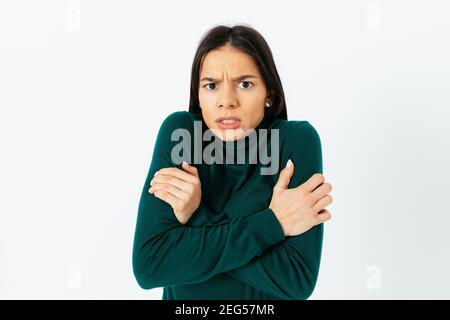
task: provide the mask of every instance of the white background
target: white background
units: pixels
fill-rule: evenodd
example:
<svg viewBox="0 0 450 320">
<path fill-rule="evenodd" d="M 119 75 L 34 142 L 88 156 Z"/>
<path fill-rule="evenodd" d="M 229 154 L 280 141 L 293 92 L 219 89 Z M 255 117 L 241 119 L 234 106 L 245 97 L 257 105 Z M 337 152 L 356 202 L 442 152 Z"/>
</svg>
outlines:
<svg viewBox="0 0 450 320">
<path fill-rule="evenodd" d="M 0 299 L 161 299 L 162 288 L 145 291 L 138 286 L 132 273 L 131 254 L 139 198 L 151 159 L 156 134 L 163 119 L 171 112 L 188 109 L 191 64 L 199 41 L 206 31 L 218 24 L 246 23 L 258 30 L 270 45 L 285 89 L 289 120 L 308 120 L 318 130 L 322 143 L 325 178 L 332 183 L 334 202 L 328 207 L 334 218 L 326 223 L 320 275 L 312 299 L 450 299 L 449 213 L 450 108 L 450 5 L 448 1 L 377 0 L 329 1 L 100 1 L 14 1 L 0 0 L 0 17 Z"/>
</svg>

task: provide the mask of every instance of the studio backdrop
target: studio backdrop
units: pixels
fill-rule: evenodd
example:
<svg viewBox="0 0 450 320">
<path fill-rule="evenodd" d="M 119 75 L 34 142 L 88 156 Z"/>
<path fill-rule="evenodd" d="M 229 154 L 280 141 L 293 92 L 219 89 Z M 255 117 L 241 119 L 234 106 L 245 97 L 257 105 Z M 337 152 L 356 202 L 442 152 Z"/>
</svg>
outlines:
<svg viewBox="0 0 450 320">
<path fill-rule="evenodd" d="M 140 195 L 151 161 L 156 137 L 164 119 L 175 111 L 188 110 L 192 58 L 203 34 L 216 25 L 248 24 L 260 32 L 269 43 L 283 85 L 289 120 L 307 120 L 320 134 L 323 156 L 323 174 L 333 185 L 333 202 L 328 208 L 333 218 L 325 223 L 321 263 L 317 284 L 310 299 L 450 299 L 450 203 L 448 199 L 450 175 L 450 41 L 449 2 L 436 0 L 256 1 L 228 1 L 222 5 L 206 1 L 22 1 L 0 1 L 0 299 L 161 299 L 162 287 L 144 291 L 137 283 L 132 269 L 132 249 Z"/>
</svg>

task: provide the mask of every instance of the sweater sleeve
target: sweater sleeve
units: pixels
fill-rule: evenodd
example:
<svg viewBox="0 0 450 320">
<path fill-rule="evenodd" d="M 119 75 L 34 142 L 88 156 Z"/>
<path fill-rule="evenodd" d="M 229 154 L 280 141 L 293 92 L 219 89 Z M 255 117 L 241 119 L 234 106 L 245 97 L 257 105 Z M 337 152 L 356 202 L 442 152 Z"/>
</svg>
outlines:
<svg viewBox="0 0 450 320">
<path fill-rule="evenodd" d="M 283 241 L 264 251 L 262 255 L 255 257 L 244 266 L 227 271 L 227 274 L 250 285 L 259 290 L 276 297 L 283 299 L 306 300 L 313 292 L 318 276 L 319 271 L 324 227 L 322 223 L 297 236 L 288 237 Z M 289 156 L 296 166 L 288 188 L 292 188 L 304 183 L 315 173 L 323 173 L 322 162 L 321 142 L 318 134 L 314 127 L 307 121 L 299 121 L 290 129 Z"/>
<path fill-rule="evenodd" d="M 273 212 L 269 209 L 265 209 L 250 216 L 229 219 L 219 213 L 214 220 L 199 227 L 194 227 L 180 224 L 169 204 L 149 193 L 150 181 L 157 170 L 167 167 L 181 167 L 172 161 L 171 154 L 173 147 L 180 141 L 171 141 L 171 135 L 174 129 L 192 127 L 192 121 L 189 114 L 184 111 L 178 111 L 168 116 L 163 122 L 158 133 L 149 170 L 140 197 L 133 245 L 132 260 L 133 273 L 140 287 L 144 289 L 151 289 L 157 287 L 172 286 L 202 282 L 217 274 L 243 266 L 256 256 L 261 255 L 264 250 L 285 239 L 281 226 Z M 200 215 L 210 214 L 209 209 L 202 203 L 197 210 Z"/>
</svg>

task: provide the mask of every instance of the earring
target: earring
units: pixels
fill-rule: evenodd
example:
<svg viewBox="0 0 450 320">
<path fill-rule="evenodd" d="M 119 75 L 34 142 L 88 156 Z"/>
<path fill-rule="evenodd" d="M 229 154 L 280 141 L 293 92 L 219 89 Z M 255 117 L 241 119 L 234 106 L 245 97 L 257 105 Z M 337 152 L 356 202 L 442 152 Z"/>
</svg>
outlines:
<svg viewBox="0 0 450 320">
<path fill-rule="evenodd" d="M 270 105 L 269 102 L 266 102 L 265 105 L 267 108 L 271 106 Z"/>
</svg>

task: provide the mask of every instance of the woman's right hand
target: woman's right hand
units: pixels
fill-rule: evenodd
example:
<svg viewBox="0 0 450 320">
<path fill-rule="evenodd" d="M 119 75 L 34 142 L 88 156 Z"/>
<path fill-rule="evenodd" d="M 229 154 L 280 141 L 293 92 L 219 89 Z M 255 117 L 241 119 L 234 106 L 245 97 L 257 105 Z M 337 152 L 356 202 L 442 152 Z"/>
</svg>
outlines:
<svg viewBox="0 0 450 320">
<path fill-rule="evenodd" d="M 201 201 L 201 182 L 199 176 L 198 170 L 195 166 L 190 165 L 183 161 L 182 169 L 175 167 L 161 168 L 163 169 L 158 170 L 154 177 L 150 182 L 151 186 L 149 193 L 153 194 L 160 199 L 171 205 L 174 213 L 178 221 L 183 225 L 187 223 L 199 206 Z"/>
<path fill-rule="evenodd" d="M 319 173 L 315 173 L 311 178 L 301 185 L 297 187 L 289 189 L 287 187 L 294 171 L 294 165 L 290 159 L 287 165 L 280 173 L 279 178 L 273 189 L 273 195 L 269 207 L 274 212 L 282 227 L 285 236 L 296 236 L 305 232 L 317 225 L 331 219 L 331 215 L 329 211 L 324 208 L 330 204 L 333 200 L 329 193 L 332 189 L 330 182 L 325 183 L 325 179 L 323 175 Z"/>
</svg>

